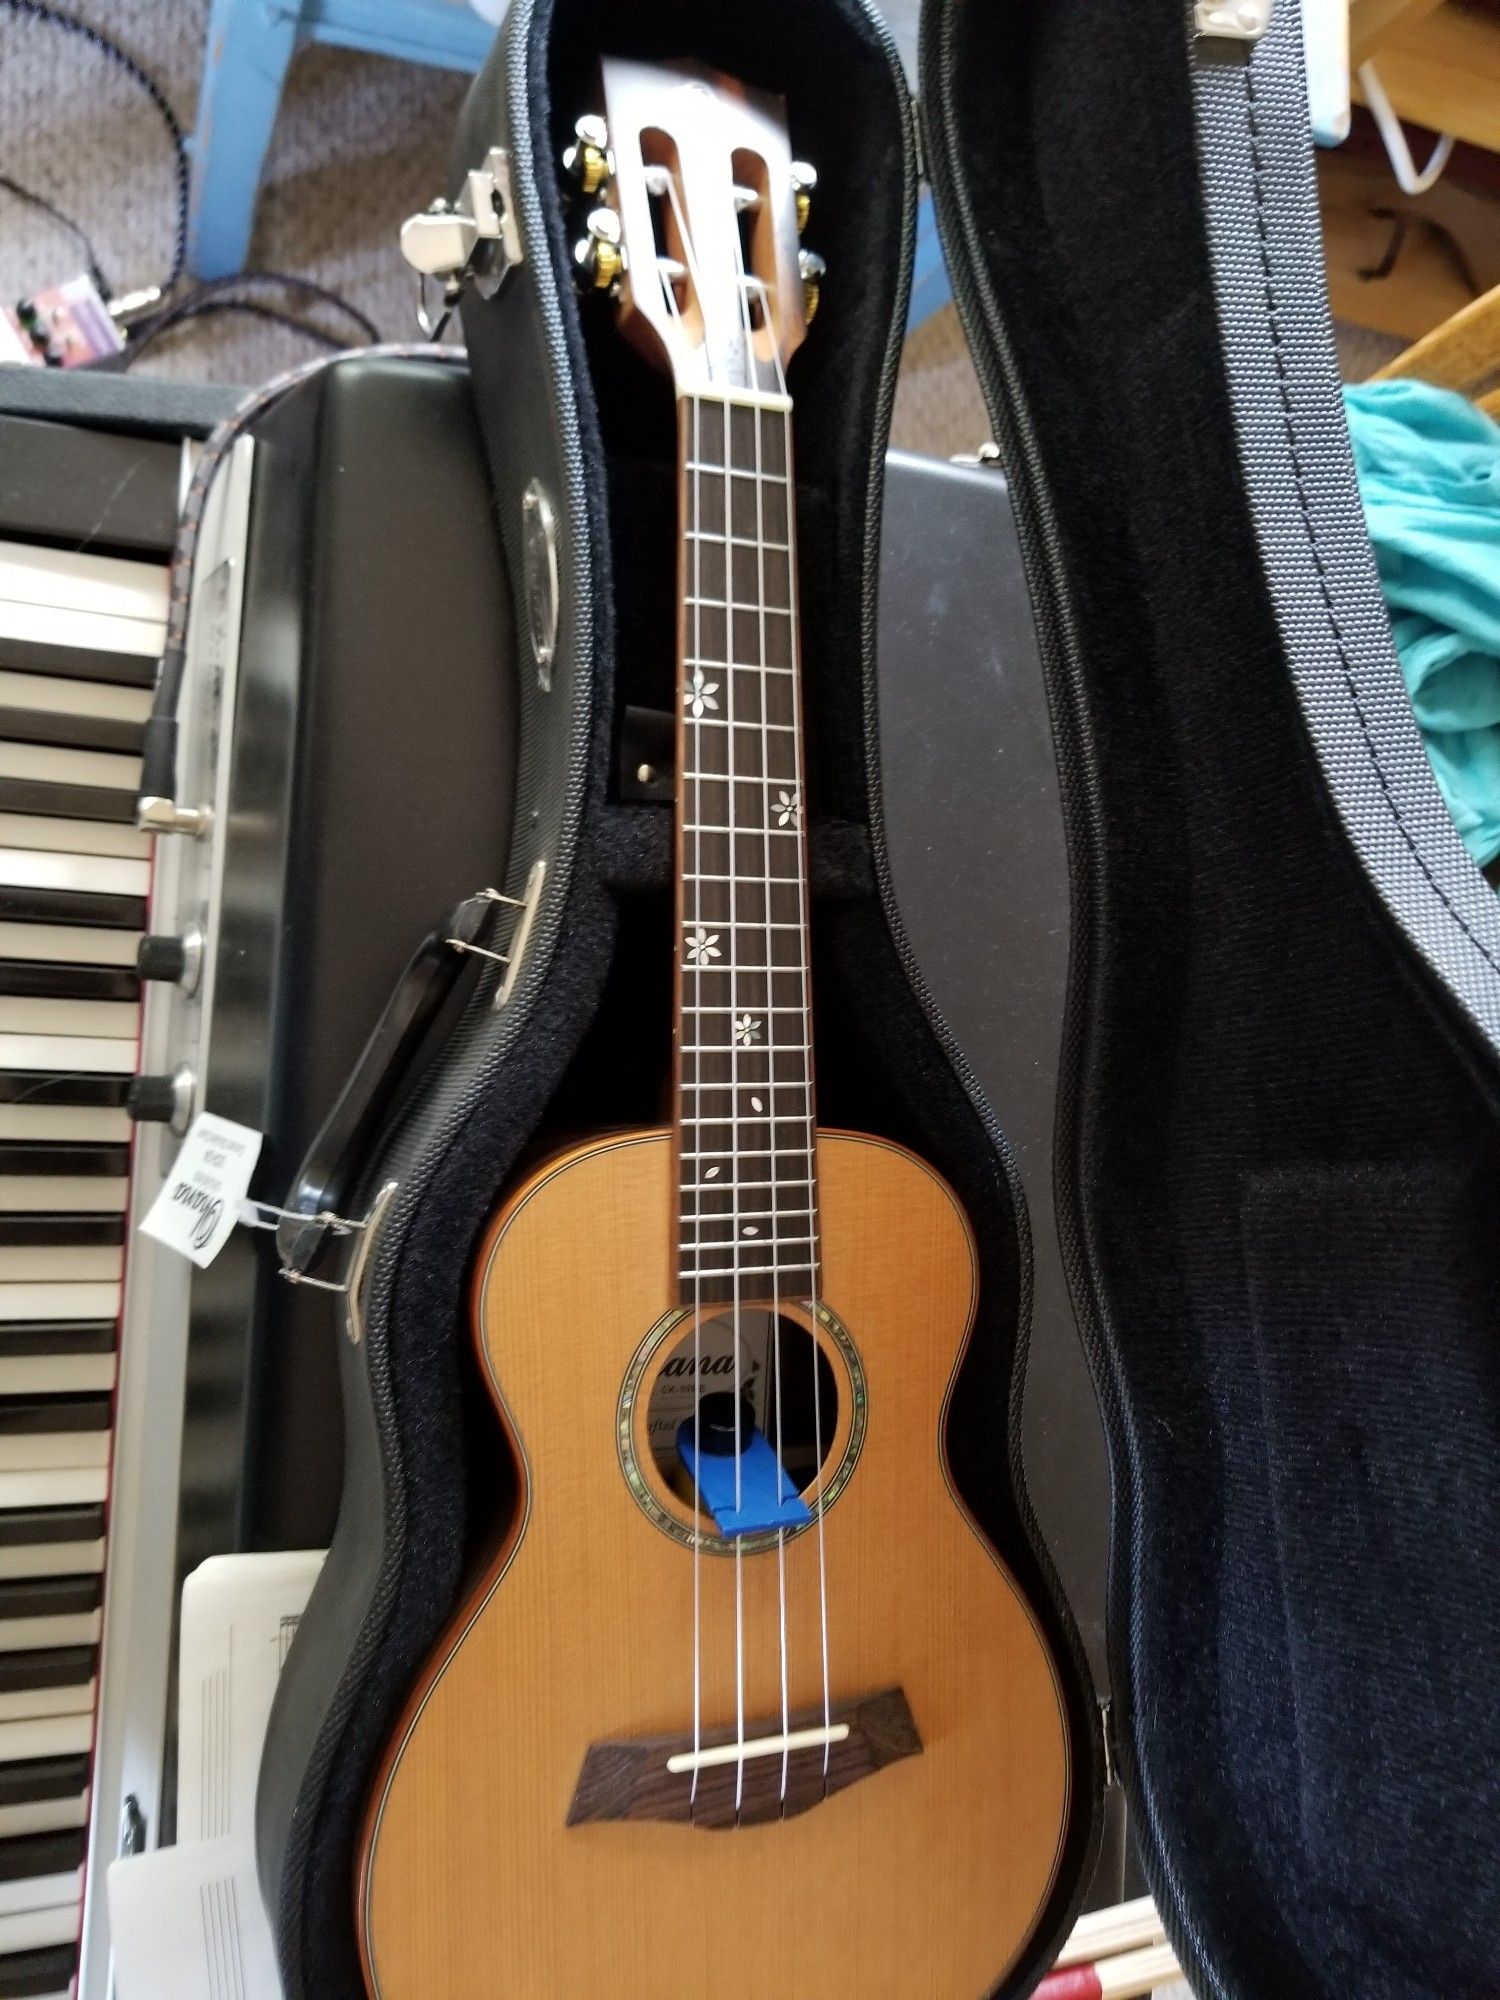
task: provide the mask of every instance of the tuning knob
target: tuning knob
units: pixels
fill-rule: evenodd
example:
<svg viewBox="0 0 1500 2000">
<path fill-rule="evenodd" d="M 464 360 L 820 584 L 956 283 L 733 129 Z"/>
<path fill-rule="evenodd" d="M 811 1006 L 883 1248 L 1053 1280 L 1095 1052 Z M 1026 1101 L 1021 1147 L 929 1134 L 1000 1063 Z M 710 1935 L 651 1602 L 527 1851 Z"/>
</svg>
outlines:
<svg viewBox="0 0 1500 2000">
<path fill-rule="evenodd" d="M 576 243 L 574 252 L 580 283 L 584 289 L 609 290 L 618 282 L 624 268 L 619 217 L 612 209 L 601 207 L 591 211 L 586 224 L 587 234 Z"/>
<path fill-rule="evenodd" d="M 151 934 L 141 937 L 137 948 L 136 969 L 141 979 L 177 984 L 190 993 L 196 989 L 201 972 L 203 953 L 203 937 L 197 930 L 190 930 L 182 936 Z"/>
<path fill-rule="evenodd" d="M 818 176 L 815 168 L 805 161 L 794 161 L 791 165 L 791 180 L 794 191 L 797 226 L 799 233 L 805 230 L 810 212 L 811 198 L 817 187 Z"/>
<path fill-rule="evenodd" d="M 584 114 L 575 124 L 575 143 L 567 147 L 563 154 L 563 168 L 574 188 L 584 196 L 594 196 L 609 178 L 607 126 L 604 119 L 597 114 Z"/>
<path fill-rule="evenodd" d="M 811 324 L 817 312 L 820 301 L 822 281 L 826 273 L 826 262 L 818 253 L 804 248 L 799 253 L 799 267 L 803 285 L 804 318 L 806 323 Z"/>
<path fill-rule="evenodd" d="M 132 1120 L 139 1123 L 151 1122 L 168 1124 L 179 1133 L 185 1130 L 190 1118 L 196 1081 L 191 1070 L 184 1066 L 173 1075 L 141 1075 L 132 1079 L 127 1087 L 126 1108 Z"/>
</svg>

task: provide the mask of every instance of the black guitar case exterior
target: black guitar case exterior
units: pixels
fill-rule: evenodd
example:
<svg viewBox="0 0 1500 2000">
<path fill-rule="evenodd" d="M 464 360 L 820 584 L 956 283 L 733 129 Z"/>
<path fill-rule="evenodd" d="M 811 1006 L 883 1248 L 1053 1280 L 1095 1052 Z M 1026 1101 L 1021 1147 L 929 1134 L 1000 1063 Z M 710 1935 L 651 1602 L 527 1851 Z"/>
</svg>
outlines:
<svg viewBox="0 0 1500 2000">
<path fill-rule="evenodd" d="M 1154 0 L 933 0 L 924 28 L 924 146 L 958 293 L 1010 477 L 1041 642 L 1072 898 L 1067 995 L 1054 1031 L 1055 1121 L 1026 1104 L 1032 1207 L 1003 1120 L 932 1003 L 896 908 L 880 777 L 876 642 L 884 448 L 905 317 L 918 167 L 917 116 L 892 44 L 865 1 L 518 0 L 464 114 L 453 169 L 496 168 L 510 236 L 463 298 L 476 404 L 515 605 L 522 739 L 510 850 L 488 942 L 509 964 L 479 963 L 345 1207 L 374 1218 L 345 1267 L 345 1491 L 334 1548 L 289 1660 L 262 1771 L 259 1858 L 289 2000 L 361 2000 L 352 1888 L 363 1805 L 401 1704 L 457 1599 L 473 1483 L 493 1479 L 494 1439 L 465 1423 L 468 1259 L 522 1152 L 574 1132 L 655 1120 L 669 1058 L 670 810 L 631 784 L 633 731 L 672 706 L 670 393 L 577 298 L 556 169 L 601 54 L 696 59 L 787 97 L 793 148 L 821 170 L 809 241 L 830 267 L 814 332 L 795 361 L 820 1116 L 906 1141 L 947 1175 L 975 1224 L 981 1307 L 949 1437 L 957 1480 L 1036 1608 L 1070 1683 L 1075 1788 L 1064 1854 L 1046 1919 L 1003 1995 L 1029 1992 L 1073 1921 L 1099 1844 L 1112 1744 L 1153 1888 L 1195 1988 L 1220 2000 L 1479 2000 L 1500 1922 L 1494 1683 L 1500 1599 L 1487 1572 L 1500 1538 L 1500 1240 L 1485 1213 L 1500 1161 L 1500 912 L 1445 816 L 1406 703 L 1352 480 L 1323 295 L 1296 8 Z M 1035 1281 L 1061 1261 L 1105 1420 L 1114 1489 L 1106 1643 L 1085 1647 L 1030 1504 L 1023 1439 L 1051 1522 L 1062 1481 L 1025 1403 Z M 1061 865 L 1029 843 L 1016 871 Z M 950 1012 L 981 1014 L 960 978 Z"/>
</svg>

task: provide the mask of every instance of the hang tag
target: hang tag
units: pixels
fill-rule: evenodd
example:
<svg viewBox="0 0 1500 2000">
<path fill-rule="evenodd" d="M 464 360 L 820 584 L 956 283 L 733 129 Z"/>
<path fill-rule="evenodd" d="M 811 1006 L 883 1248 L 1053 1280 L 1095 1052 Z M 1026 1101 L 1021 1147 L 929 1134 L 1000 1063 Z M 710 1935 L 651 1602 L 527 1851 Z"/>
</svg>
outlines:
<svg viewBox="0 0 1500 2000">
<path fill-rule="evenodd" d="M 212 1264 L 235 1227 L 263 1142 L 263 1134 L 205 1111 L 196 1117 L 161 1190 L 140 1227 L 142 1232 L 180 1252 L 202 1269 Z"/>
</svg>

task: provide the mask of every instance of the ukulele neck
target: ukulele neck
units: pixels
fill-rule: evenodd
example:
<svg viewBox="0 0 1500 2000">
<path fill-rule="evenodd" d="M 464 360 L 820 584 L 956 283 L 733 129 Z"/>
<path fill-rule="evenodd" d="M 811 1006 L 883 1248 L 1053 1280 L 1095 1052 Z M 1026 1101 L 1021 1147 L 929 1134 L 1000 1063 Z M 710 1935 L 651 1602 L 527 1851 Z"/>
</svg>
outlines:
<svg viewBox="0 0 1500 2000">
<path fill-rule="evenodd" d="M 678 1174 L 678 1281 L 684 1304 L 817 1296 L 818 1236 L 801 697 L 799 676 L 790 402 L 783 397 L 724 397 L 706 393 L 679 396 L 680 548 L 675 1133 Z"/>
</svg>

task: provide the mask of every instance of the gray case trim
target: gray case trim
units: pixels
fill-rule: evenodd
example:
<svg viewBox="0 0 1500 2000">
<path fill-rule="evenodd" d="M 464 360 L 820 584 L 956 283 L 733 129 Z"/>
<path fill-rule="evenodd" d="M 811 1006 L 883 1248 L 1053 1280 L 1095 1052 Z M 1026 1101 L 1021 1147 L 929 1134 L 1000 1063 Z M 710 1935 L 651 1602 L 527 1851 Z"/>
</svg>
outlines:
<svg viewBox="0 0 1500 2000">
<path fill-rule="evenodd" d="M 1229 42 L 1200 42 L 1197 80 L 1200 154 L 1221 334 L 1244 478 L 1269 591 L 1307 727 L 1342 822 L 1365 870 L 1396 922 L 1496 1051 L 1500 1043 L 1500 901 L 1468 855 L 1434 779 L 1396 657 L 1356 482 L 1331 331 L 1298 8 L 1280 4 L 1267 34 L 1248 56 Z"/>
</svg>

